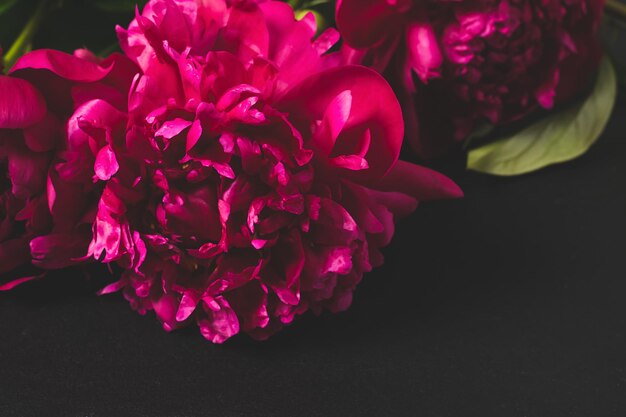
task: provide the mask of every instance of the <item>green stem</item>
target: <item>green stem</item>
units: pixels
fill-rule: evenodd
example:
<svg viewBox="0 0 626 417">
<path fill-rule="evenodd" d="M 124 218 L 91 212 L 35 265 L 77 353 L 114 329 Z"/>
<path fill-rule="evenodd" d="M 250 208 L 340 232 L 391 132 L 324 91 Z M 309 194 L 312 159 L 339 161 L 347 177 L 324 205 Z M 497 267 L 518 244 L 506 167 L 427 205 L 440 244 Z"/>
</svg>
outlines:
<svg viewBox="0 0 626 417">
<path fill-rule="evenodd" d="M 623 3 L 618 0 L 607 0 L 606 3 L 606 8 L 608 11 L 617 15 L 621 18 L 626 20 L 626 4 Z"/>
<path fill-rule="evenodd" d="M 315 8 L 313 7 L 319 6 L 325 4 L 329 2 L 329 0 L 311 0 L 303 6 L 303 8 L 308 9 Z"/>
<path fill-rule="evenodd" d="M 14 65 L 18 58 L 22 56 L 29 48 L 33 38 L 38 30 L 45 13 L 47 0 L 41 0 L 38 5 L 37 8 L 18 37 L 4 56 L 4 63 L 6 68 L 9 69 Z"/>
</svg>

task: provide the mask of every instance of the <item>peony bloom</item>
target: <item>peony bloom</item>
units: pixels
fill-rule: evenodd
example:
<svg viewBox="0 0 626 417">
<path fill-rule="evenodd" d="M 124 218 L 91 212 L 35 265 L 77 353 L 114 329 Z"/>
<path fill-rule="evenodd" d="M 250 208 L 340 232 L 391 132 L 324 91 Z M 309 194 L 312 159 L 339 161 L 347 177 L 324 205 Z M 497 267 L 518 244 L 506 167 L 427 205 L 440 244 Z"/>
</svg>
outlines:
<svg viewBox="0 0 626 417">
<path fill-rule="evenodd" d="M 395 217 L 413 211 L 420 200 L 462 196 L 457 186 L 447 178 L 428 169 L 397 161 L 403 137 L 402 112 L 393 92 L 381 76 L 368 68 L 353 66 L 333 67 L 334 57 L 326 53 L 339 38 L 333 29 L 313 40 L 317 28 L 311 15 L 297 22 L 291 8 L 282 2 L 152 0 L 127 29 L 117 28 L 123 50 L 141 69 L 130 90 L 126 134 L 116 128 L 97 152 L 95 175 L 104 187 L 98 206 L 89 253 L 97 259 L 123 267 L 122 279 L 101 290 L 106 293 L 122 290 L 134 309 L 142 313 L 153 309 L 167 331 L 195 322 L 206 339 L 219 344 L 242 331 L 262 340 L 308 310 L 340 312 L 350 306 L 353 291 L 364 273 L 383 263 L 379 249 L 389 243 L 393 234 Z"/>
<path fill-rule="evenodd" d="M 2 277 L 0 289 L 9 289 L 33 277 L 14 279 L 32 272 L 29 263 L 41 269 L 54 269 L 76 264 L 85 256 L 92 237 L 91 229 L 101 186 L 93 180 L 94 159 L 91 150 L 99 145 L 88 143 L 86 131 L 93 133 L 101 115 L 95 112 L 96 102 L 106 102 L 119 107 L 118 114 L 126 109 L 126 93 L 136 69 L 131 61 L 119 54 L 99 63 L 89 52 L 79 50 L 75 56 L 52 50 L 39 50 L 22 57 L 11 70 L 8 76 L 0 76 L 0 271 Z M 106 131 L 102 130 L 98 137 L 105 139 Z M 69 119 L 76 108 L 79 115 Z"/>
<path fill-rule="evenodd" d="M 349 46 L 346 51 L 352 61 L 360 61 L 403 81 L 397 89 L 402 98 L 412 145 L 423 156 L 432 156 L 454 141 L 464 140 L 482 121 L 497 124 L 517 120 L 538 107 L 549 109 L 556 103 L 570 99 L 584 88 L 598 65 L 601 52 L 596 36 L 604 4 L 604 0 L 455 0 L 339 0 L 337 6 L 337 25 Z"/>
</svg>

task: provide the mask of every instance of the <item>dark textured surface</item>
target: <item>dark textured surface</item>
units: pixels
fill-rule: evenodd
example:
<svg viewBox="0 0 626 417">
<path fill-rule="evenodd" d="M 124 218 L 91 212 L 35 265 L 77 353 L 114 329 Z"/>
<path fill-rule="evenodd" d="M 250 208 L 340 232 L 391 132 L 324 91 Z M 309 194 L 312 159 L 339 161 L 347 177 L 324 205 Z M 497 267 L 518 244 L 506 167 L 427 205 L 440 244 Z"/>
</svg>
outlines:
<svg viewBox="0 0 626 417">
<path fill-rule="evenodd" d="M 153 316 L 137 316 L 119 296 L 95 297 L 99 279 L 88 280 L 62 273 L 44 282 L 29 284 L 0 298 L 0 416 L 9 416 L 388 416 L 618 416 L 626 414 L 626 163 L 626 108 L 620 107 L 600 141 L 584 158 L 517 179 L 498 179 L 461 171 L 461 160 L 446 169 L 466 188 L 466 200 L 425 205 L 399 227 L 395 241 L 386 251 L 387 264 L 365 278 L 348 313 L 304 318 L 266 343 L 257 343 L 243 336 L 223 346 L 210 345 L 193 329 L 171 334 L 162 331 Z"/>
<path fill-rule="evenodd" d="M 193 329 L 170 334 L 163 332 L 153 316 L 139 317 L 119 295 L 100 297 L 93 295 L 104 280 L 99 276 L 87 281 L 75 273 L 57 273 L 48 280 L 24 285 L 10 294 L 0 294 L 0 416 L 188 417 L 194 416 L 423 416 L 574 416 L 626 416 L 626 107 L 620 106 L 603 138 L 587 155 L 575 161 L 520 178 L 498 179 L 463 171 L 461 158 L 442 164 L 442 168 L 465 188 L 467 199 L 424 205 L 414 216 L 401 223 L 395 240 L 386 251 L 386 266 L 368 275 L 357 291 L 352 309 L 341 315 L 306 316 L 268 342 L 258 343 L 242 336 L 220 347 L 209 344 Z"/>
</svg>

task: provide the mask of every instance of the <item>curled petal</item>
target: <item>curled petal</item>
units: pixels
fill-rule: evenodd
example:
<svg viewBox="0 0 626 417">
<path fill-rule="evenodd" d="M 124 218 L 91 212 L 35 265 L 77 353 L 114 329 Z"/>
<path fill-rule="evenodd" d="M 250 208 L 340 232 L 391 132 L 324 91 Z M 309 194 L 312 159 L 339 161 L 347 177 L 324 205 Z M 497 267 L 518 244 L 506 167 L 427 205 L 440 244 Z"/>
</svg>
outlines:
<svg viewBox="0 0 626 417">
<path fill-rule="evenodd" d="M 401 109 L 393 90 L 381 76 L 372 70 L 358 66 L 346 66 L 320 72 L 308 78 L 288 92 L 278 106 L 292 115 L 294 119 L 300 119 L 298 126 L 307 126 L 318 120 L 323 120 L 329 109 L 336 107 L 333 118 L 332 129 L 322 129 L 314 136 L 310 145 L 322 152 L 316 156 L 322 160 L 330 156 L 357 154 L 367 161 L 369 168 L 356 172 L 352 172 L 349 177 L 356 182 L 367 182 L 381 178 L 397 161 L 403 140 L 404 128 Z M 340 127 L 342 131 L 334 142 L 332 138 Z M 367 145 L 365 149 L 361 146 L 363 137 L 367 137 Z M 351 103 L 348 118 L 344 120 L 348 103 Z M 334 143 L 331 154 L 326 153 L 330 143 Z M 338 97 L 344 98 L 338 101 Z"/>
</svg>

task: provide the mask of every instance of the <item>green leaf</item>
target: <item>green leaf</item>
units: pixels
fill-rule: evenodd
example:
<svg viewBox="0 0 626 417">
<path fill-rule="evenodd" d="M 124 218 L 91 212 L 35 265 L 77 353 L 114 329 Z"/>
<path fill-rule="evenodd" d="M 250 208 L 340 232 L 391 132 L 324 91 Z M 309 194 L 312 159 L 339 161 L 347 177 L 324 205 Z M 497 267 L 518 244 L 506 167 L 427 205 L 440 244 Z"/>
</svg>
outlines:
<svg viewBox="0 0 626 417">
<path fill-rule="evenodd" d="M 615 71 L 609 59 L 605 57 L 601 63 L 596 83 L 592 92 L 583 102 L 546 118 L 505 139 L 471 150 L 468 155 L 468 169 L 485 173 L 502 176 L 511 176 L 525 174 L 545 167 L 549 165 L 571 160 L 583 155 L 599 137 L 607 124 L 616 101 L 617 84 Z"/>
<path fill-rule="evenodd" d="M 34 13 L 29 20 L 18 37 L 4 56 L 4 66 L 8 69 L 10 69 L 20 57 L 31 50 L 32 50 L 32 40 L 36 33 L 45 15 L 47 0 L 40 0 L 40 1 Z"/>
</svg>

